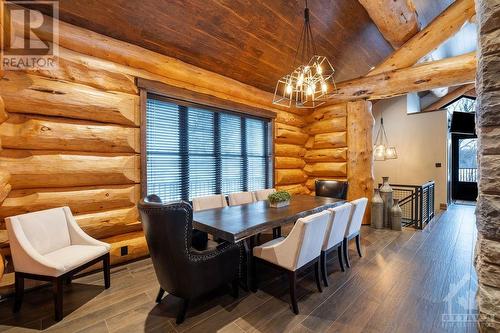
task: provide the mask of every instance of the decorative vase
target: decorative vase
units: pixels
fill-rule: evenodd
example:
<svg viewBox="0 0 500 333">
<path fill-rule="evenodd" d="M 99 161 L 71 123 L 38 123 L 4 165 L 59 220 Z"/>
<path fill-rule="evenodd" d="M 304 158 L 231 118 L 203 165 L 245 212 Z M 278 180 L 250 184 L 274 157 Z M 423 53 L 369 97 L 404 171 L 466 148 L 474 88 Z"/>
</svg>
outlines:
<svg viewBox="0 0 500 333">
<path fill-rule="evenodd" d="M 391 214 L 391 226 L 393 230 L 396 230 L 401 231 L 402 229 L 401 218 L 402 220 L 402 211 L 399 205 L 399 199 L 393 199 L 393 205 L 390 210 Z"/>
<path fill-rule="evenodd" d="M 380 197 L 380 193 L 379 189 L 374 189 L 374 194 L 372 198 L 371 221 L 371 225 L 373 228 L 380 229 L 384 227 L 384 202 L 381 196 Z"/>
<path fill-rule="evenodd" d="M 289 206 L 290 202 L 290 200 L 285 201 L 277 202 L 273 203 L 269 202 L 269 206 L 273 208 L 279 208 Z"/>
<path fill-rule="evenodd" d="M 383 177 L 383 183 L 380 189 L 380 194 L 384 202 L 384 211 L 383 226 L 386 228 L 391 228 L 390 215 L 390 210 L 392 206 L 393 202 L 393 191 L 390 185 L 389 184 L 389 177 Z"/>
</svg>

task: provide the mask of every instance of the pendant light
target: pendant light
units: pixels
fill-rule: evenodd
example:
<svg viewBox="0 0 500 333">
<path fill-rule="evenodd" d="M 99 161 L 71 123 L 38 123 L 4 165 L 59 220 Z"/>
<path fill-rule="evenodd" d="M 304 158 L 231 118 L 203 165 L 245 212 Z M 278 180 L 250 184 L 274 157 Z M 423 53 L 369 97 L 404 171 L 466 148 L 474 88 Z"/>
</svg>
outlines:
<svg viewBox="0 0 500 333">
<path fill-rule="evenodd" d="M 273 101 L 273 104 L 289 107 L 293 105 L 298 108 L 313 108 L 322 104 L 326 101 L 327 93 L 335 87 L 335 83 L 333 79 L 333 75 L 335 71 L 328 59 L 324 56 L 319 56 L 317 52 L 310 24 L 310 12 L 306 0 L 304 12 L 304 23 L 293 63 L 291 67 L 291 72 L 279 79 L 276 85 Z M 298 60 L 301 64 L 296 68 Z"/>
<path fill-rule="evenodd" d="M 397 159 L 397 152 L 395 146 L 389 146 L 389 144 L 383 122 L 383 117 L 381 117 L 381 124 L 377 133 L 373 150 L 374 158 L 375 161 L 381 161 L 391 159 Z"/>
</svg>

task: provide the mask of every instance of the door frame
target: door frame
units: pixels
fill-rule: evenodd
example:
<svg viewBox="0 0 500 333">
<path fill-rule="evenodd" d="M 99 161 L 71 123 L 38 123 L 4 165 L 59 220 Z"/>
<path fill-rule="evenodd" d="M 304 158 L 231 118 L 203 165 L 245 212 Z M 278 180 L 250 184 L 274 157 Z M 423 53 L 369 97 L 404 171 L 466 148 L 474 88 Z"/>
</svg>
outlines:
<svg viewBox="0 0 500 333">
<path fill-rule="evenodd" d="M 459 139 L 477 139 L 477 135 L 473 134 L 465 134 L 451 133 L 451 196 L 452 200 L 459 200 L 476 201 L 478 192 L 477 186 L 477 182 L 459 182 Z"/>
</svg>

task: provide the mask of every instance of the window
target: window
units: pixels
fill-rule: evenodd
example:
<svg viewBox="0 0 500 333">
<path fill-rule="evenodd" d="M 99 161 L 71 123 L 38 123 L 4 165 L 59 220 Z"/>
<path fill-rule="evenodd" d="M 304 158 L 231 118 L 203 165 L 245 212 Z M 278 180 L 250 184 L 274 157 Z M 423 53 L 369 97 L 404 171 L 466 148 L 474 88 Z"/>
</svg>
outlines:
<svg viewBox="0 0 500 333">
<path fill-rule="evenodd" d="M 230 112 L 181 103 L 154 95 L 148 95 L 146 110 L 146 143 L 147 175 L 147 194 L 158 194 L 164 201 L 183 199 L 190 200 L 195 197 L 213 194 L 249 191 L 272 187 L 272 159 L 271 124 L 269 120 Z"/>
</svg>

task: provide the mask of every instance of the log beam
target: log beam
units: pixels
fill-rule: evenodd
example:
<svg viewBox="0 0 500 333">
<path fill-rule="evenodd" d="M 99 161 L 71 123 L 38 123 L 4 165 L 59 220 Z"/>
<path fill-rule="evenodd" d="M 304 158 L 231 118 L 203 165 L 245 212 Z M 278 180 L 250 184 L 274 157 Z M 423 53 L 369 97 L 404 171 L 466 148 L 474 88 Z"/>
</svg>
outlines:
<svg viewBox="0 0 500 333">
<path fill-rule="evenodd" d="M 474 82 L 476 69 L 476 58 L 475 51 L 467 54 L 432 62 L 420 64 L 415 66 L 342 82 L 337 85 L 337 91 L 329 96 L 329 103 L 337 103 L 343 101 L 352 101 L 362 99 L 383 99 L 406 94 L 410 92 L 414 92 L 423 91 L 446 86 L 453 86 L 467 84 Z"/>
<path fill-rule="evenodd" d="M 385 60 L 368 73 L 367 76 L 375 75 L 389 71 L 408 67 L 414 65 L 423 57 L 435 49 L 458 31 L 466 21 L 470 20 L 473 15 L 475 15 L 474 0 L 457 0 L 437 17 L 426 27 L 414 36 Z M 369 3 L 373 0 L 367 0 Z"/>
<path fill-rule="evenodd" d="M 416 10 L 412 0 L 358 0 L 368 13 L 386 40 L 396 49 L 402 45 L 417 33 L 420 29 Z"/>
<path fill-rule="evenodd" d="M 441 98 L 424 109 L 422 112 L 428 112 L 440 110 L 445 106 L 458 98 L 462 96 L 471 90 L 474 89 L 475 84 L 468 84 L 461 86 L 450 92 Z"/>
</svg>

